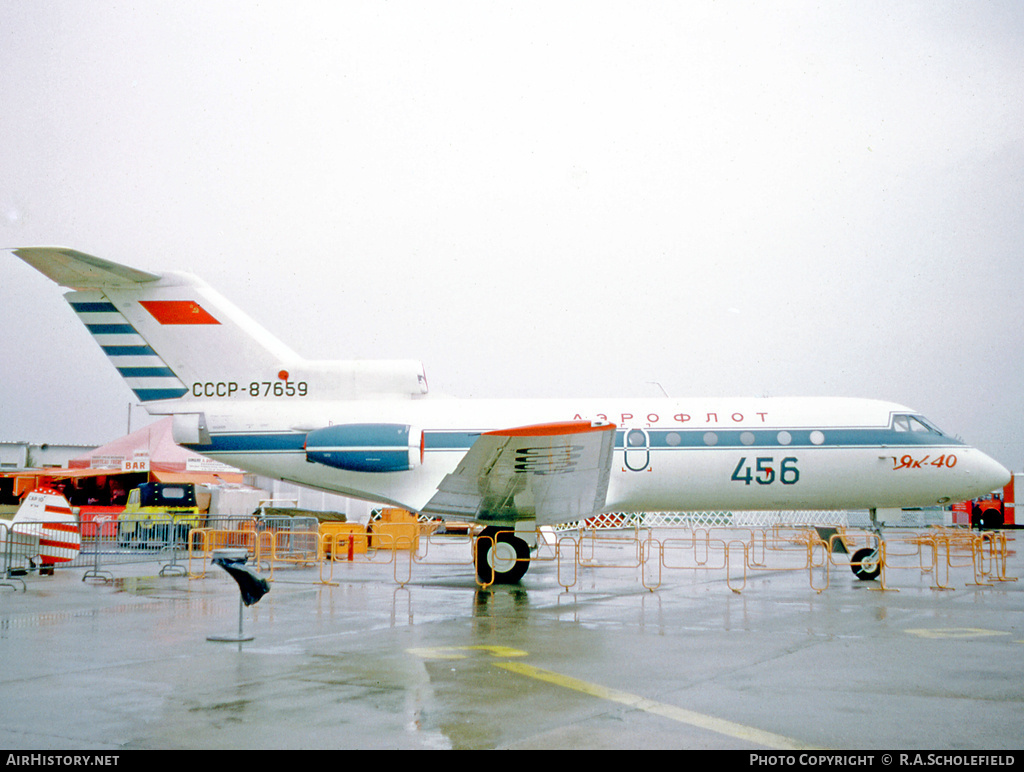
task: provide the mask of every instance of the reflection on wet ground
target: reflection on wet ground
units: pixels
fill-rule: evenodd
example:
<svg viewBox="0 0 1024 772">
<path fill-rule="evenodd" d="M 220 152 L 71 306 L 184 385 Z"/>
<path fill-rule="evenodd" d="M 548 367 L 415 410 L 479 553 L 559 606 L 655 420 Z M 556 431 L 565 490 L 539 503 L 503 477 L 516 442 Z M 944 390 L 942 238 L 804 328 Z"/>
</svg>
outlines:
<svg viewBox="0 0 1024 772">
<path fill-rule="evenodd" d="M 327 585 L 311 567 L 275 571 L 270 593 L 243 613 L 248 644 L 213 643 L 207 637 L 236 629 L 239 610 L 238 588 L 226 574 L 209 572 L 203 580 L 158 576 L 159 565 L 142 564 L 108 583 L 83 582 L 81 570 L 58 570 L 53 577 L 27 576 L 24 588 L 0 591 L 0 744 L 11 749 L 244 748 L 909 748 L 1018 749 L 1024 728 L 1024 667 L 1020 655 L 1024 632 L 1024 590 L 1014 580 L 983 585 L 962 582 L 939 592 L 928 575 L 903 575 L 897 591 L 837 574 L 820 594 L 796 571 L 766 571 L 746 577 L 742 592 L 732 592 L 720 575 L 695 571 L 668 575 L 655 593 L 645 589 L 636 569 L 583 570 L 570 591 L 558 585 L 555 565 L 537 564 L 519 586 L 480 590 L 469 567 L 417 566 L 406 586 L 397 586 L 391 566 L 339 565 Z M 1007 574 L 1020 575 L 1022 560 L 1013 550 Z"/>
</svg>

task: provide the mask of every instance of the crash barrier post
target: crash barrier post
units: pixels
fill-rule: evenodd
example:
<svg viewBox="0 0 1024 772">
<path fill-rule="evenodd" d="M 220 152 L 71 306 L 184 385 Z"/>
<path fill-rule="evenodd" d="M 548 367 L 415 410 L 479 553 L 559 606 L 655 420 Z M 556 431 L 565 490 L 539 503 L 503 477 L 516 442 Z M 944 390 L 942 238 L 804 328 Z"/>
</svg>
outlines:
<svg viewBox="0 0 1024 772">
<path fill-rule="evenodd" d="M 909 544 L 914 545 L 918 568 L 921 574 L 931 574 L 936 581 L 940 581 L 938 570 L 938 545 L 934 534 L 915 534 L 904 540 Z M 888 555 L 892 559 L 893 567 L 899 567 L 896 561 L 901 557 L 907 557 L 907 554 L 890 549 Z"/>
<path fill-rule="evenodd" d="M 168 525 L 166 549 L 170 550 L 170 561 L 163 564 L 159 572 L 159 576 L 181 576 L 187 574 L 187 568 L 178 562 L 179 554 L 183 549 L 191 523 L 188 519 L 180 516 L 171 516 Z"/>
<path fill-rule="evenodd" d="M 195 579 L 204 578 L 212 552 L 219 549 L 246 549 L 253 560 L 252 565 L 257 568 L 261 565 L 265 545 L 259 537 L 260 531 L 257 527 L 257 519 L 249 517 L 211 516 L 207 517 L 204 526 L 192 528 L 189 532 L 186 546 L 188 557 L 188 577 Z"/>
<path fill-rule="evenodd" d="M 321 539 L 318 531 L 277 531 L 257 533 L 257 540 L 260 545 L 259 554 L 266 556 L 270 575 L 272 578 L 276 566 L 280 564 L 306 566 L 316 564 L 322 561 Z"/>
<path fill-rule="evenodd" d="M 885 569 L 898 570 L 912 567 L 903 565 L 899 559 L 903 558 L 916 557 L 916 567 L 921 573 L 931 574 L 933 581 L 932 590 L 950 590 L 954 589 L 951 583 L 951 569 L 975 565 L 973 557 L 974 551 L 973 536 L 962 529 L 952 529 L 940 527 L 930 529 L 925 533 L 915 532 L 902 536 L 890 533 L 885 543 Z M 904 544 L 911 544 L 914 548 L 913 552 L 904 551 L 899 548 Z"/>
<path fill-rule="evenodd" d="M 17 535 L 12 531 L 7 523 L 0 523 L 0 549 L 2 574 L 0 574 L 0 586 L 9 587 L 16 592 L 18 588 L 14 582 L 19 582 L 23 592 L 27 589 L 24 580 L 16 575 L 17 571 L 14 566 L 14 560 L 16 548 L 15 542 Z"/>
<path fill-rule="evenodd" d="M 109 563 L 135 562 L 155 559 L 162 562 L 159 576 L 182 575 L 187 574 L 187 568 L 179 563 L 179 558 L 187 549 L 187 535 L 203 516 L 194 514 L 170 514 L 142 517 L 119 517 L 115 520 L 107 518 L 83 523 L 83 541 L 93 545 L 95 554 L 93 573 L 89 578 L 105 578 L 110 572 L 99 572 L 99 556 L 101 552 Z"/>
<path fill-rule="evenodd" d="M 379 520 L 369 527 L 356 523 L 323 523 L 319 530 L 319 559 L 321 563 L 321 581 L 334 583 L 335 563 L 392 563 L 395 581 L 403 586 L 411 580 L 413 562 L 416 562 L 418 545 L 423 543 L 420 537 L 420 524 L 415 522 L 385 523 L 383 529 Z M 325 578 L 323 563 L 330 564 Z"/>
<path fill-rule="evenodd" d="M 376 551 L 390 553 L 395 581 L 403 588 L 411 579 L 413 556 L 418 540 L 418 529 L 413 526 L 403 528 L 389 528 L 382 531 L 374 529 L 372 538 Z M 395 525 L 411 526 L 414 524 L 390 524 Z"/>
<path fill-rule="evenodd" d="M 888 583 L 889 545 L 884 539 L 878 539 L 878 550 L 879 568 L 878 585 L 869 589 L 882 592 L 894 591 L 898 592 L 898 588 L 891 588 Z"/>
<path fill-rule="evenodd" d="M 603 533 L 593 528 L 580 528 L 579 533 L 579 562 L 581 567 L 596 568 L 634 568 L 641 565 L 640 545 L 642 541 L 636 532 L 630 537 L 624 537 L 618 534 Z M 627 555 L 615 560 L 598 560 L 596 550 L 598 545 L 606 547 L 616 547 L 622 552 L 630 551 L 631 555 Z"/>
<path fill-rule="evenodd" d="M 335 563 L 368 563 L 377 550 L 369 548 L 365 526 L 357 523 L 347 524 L 331 523 L 330 526 L 347 526 L 324 528 L 322 523 L 319 536 L 320 544 L 319 574 L 321 583 L 338 585 L 334 579 Z M 327 576 L 323 575 L 326 566 Z"/>
<path fill-rule="evenodd" d="M 807 564 L 811 579 L 811 587 L 819 594 L 830 586 L 832 569 L 837 567 L 852 568 L 861 564 L 853 559 L 853 555 L 859 550 L 869 546 L 872 539 L 878 540 L 873 534 L 861 534 L 855 533 L 844 527 L 829 526 L 820 531 L 816 528 L 812 530 L 803 529 L 798 539 L 808 541 L 808 560 Z M 814 579 L 814 569 L 822 569 L 825 575 L 825 585 L 816 585 Z M 884 551 L 879 553 L 882 563 L 880 581 L 884 583 Z M 820 551 L 823 555 L 819 562 L 815 555 Z M 842 562 L 836 559 L 837 555 L 844 556 Z"/>
<path fill-rule="evenodd" d="M 210 541 L 209 529 L 203 528 L 195 528 L 190 530 L 187 545 L 188 577 L 192 579 L 205 577 L 206 564 L 207 558 L 211 550 L 209 545 Z M 199 564 L 199 569 L 195 568 L 193 564 Z"/>
<path fill-rule="evenodd" d="M 558 583 L 566 590 L 575 585 L 578 580 L 578 567 L 580 560 L 578 540 L 570 535 L 566 534 L 557 538 L 555 544 L 555 555 Z M 567 577 L 563 570 L 567 562 L 571 567 L 571 574 Z"/>
<path fill-rule="evenodd" d="M 835 546 L 834 540 L 838 538 L 838 534 L 832 534 L 827 542 L 820 538 L 807 539 L 807 548 L 808 552 L 807 563 L 810 587 L 820 594 L 830 586 L 830 567 L 832 563 L 831 555 Z M 816 586 L 814 577 L 815 573 L 814 568 L 822 568 L 824 576 L 824 585 Z M 815 562 L 814 552 L 824 550 L 824 555 L 819 564 Z"/>
<path fill-rule="evenodd" d="M 955 540 L 945 533 L 935 533 L 922 540 L 930 549 L 932 560 L 933 589 L 946 590 L 954 589 L 951 584 L 950 573 L 953 563 L 953 554 Z"/>
<path fill-rule="evenodd" d="M 768 536 L 765 528 L 749 530 L 750 536 L 748 559 L 751 566 L 759 568 L 767 567 Z"/>
<path fill-rule="evenodd" d="M 101 568 L 101 556 L 104 551 L 100 548 L 103 541 L 103 534 L 105 530 L 109 531 L 109 520 L 106 518 L 81 524 L 82 536 L 82 550 L 86 550 L 91 544 L 93 560 L 92 566 L 83 574 L 82 581 L 97 580 L 107 584 L 112 583 L 114 578 L 113 573 Z"/>
<path fill-rule="evenodd" d="M 1008 539 L 1006 531 L 997 531 L 984 534 L 988 537 L 981 542 L 983 547 L 987 544 L 989 548 L 989 557 L 994 568 L 990 570 L 990 574 L 994 574 L 993 581 L 1004 582 L 1016 582 L 1017 578 L 1007 576 Z"/>
<path fill-rule="evenodd" d="M 252 531 L 235 531 L 219 528 L 203 527 L 190 530 L 187 544 L 188 564 L 187 576 L 192 579 L 198 579 L 205 578 L 208 563 L 213 552 L 218 549 L 246 549 L 252 557 L 258 554 L 258 546 L 254 542 Z"/>
<path fill-rule="evenodd" d="M 441 566 L 456 566 L 467 567 L 472 565 L 474 540 L 472 535 L 451 534 L 441 535 L 435 533 L 437 525 L 423 523 L 421 527 L 419 546 L 414 555 L 414 562 L 418 565 Z M 534 562 L 539 558 L 535 557 Z"/>
<path fill-rule="evenodd" d="M 747 544 L 739 540 L 728 540 L 725 545 L 726 571 L 727 584 L 730 590 L 736 593 L 740 593 L 746 586 L 748 560 Z M 734 586 L 733 573 L 734 568 L 733 563 L 733 556 L 737 551 L 742 555 L 742 559 L 739 564 L 742 569 L 742 582 L 738 587 Z"/>
<path fill-rule="evenodd" d="M 947 570 L 951 568 L 976 568 L 976 555 L 977 543 L 975 534 L 964 529 L 949 529 L 943 528 L 930 535 L 940 547 L 939 560 L 944 561 L 944 565 Z"/>
<path fill-rule="evenodd" d="M 951 550 L 952 546 L 939 529 L 924 533 L 915 532 L 904 535 L 889 534 L 885 542 L 885 569 L 896 571 L 915 568 L 922 574 L 931 575 L 933 582 L 931 590 L 953 590 L 949 583 L 952 558 Z M 903 559 L 916 558 L 915 562 L 905 566 Z M 902 549 L 903 545 L 909 545 L 914 549 L 908 550 Z M 947 559 L 942 559 L 944 552 Z"/>
<path fill-rule="evenodd" d="M 488 555 L 492 553 L 496 545 L 497 541 L 496 535 L 480 533 L 476 535 L 472 541 L 472 550 L 474 574 L 475 579 L 480 589 L 487 589 L 493 585 L 496 581 L 496 572 L 490 571 L 490 581 L 481 577 L 481 573 L 478 562 L 482 551 L 481 542 L 486 540 L 485 545 L 489 544 L 487 551 Z"/>
<path fill-rule="evenodd" d="M 319 578 L 320 583 L 332 586 L 337 586 L 338 584 L 333 577 L 335 561 L 332 556 L 337 551 L 339 546 L 338 541 L 339 533 L 319 533 L 320 549 L 320 558 L 318 562 Z M 328 574 L 325 578 L 325 567 L 326 567 Z"/>
<path fill-rule="evenodd" d="M 1001 556 L 1005 556 L 1005 548 L 1006 540 L 1005 533 L 986 531 L 975 535 L 973 541 L 974 548 L 972 552 L 975 580 L 974 584 L 986 586 L 993 586 L 993 582 L 1008 581 L 1005 577 L 1005 566 L 1002 572 L 1002 578 L 998 574 L 998 566 L 1001 561 Z"/>
<path fill-rule="evenodd" d="M 365 526 L 357 523 L 328 522 L 319 524 L 320 551 L 319 574 L 321 583 L 333 585 L 338 585 L 334 578 L 334 567 L 336 562 L 354 562 L 356 554 L 365 555 L 368 549 L 368 540 Z M 328 570 L 328 576 L 324 576 L 325 565 Z"/>
<path fill-rule="evenodd" d="M 899 569 L 907 567 L 899 564 L 899 559 L 916 555 L 920 572 L 932 574 L 934 582 L 932 590 L 953 590 L 951 571 L 955 569 L 971 568 L 974 581 L 967 586 L 991 586 L 994 581 L 1016 581 L 1006 575 L 1007 536 L 1005 531 L 974 532 L 963 528 L 941 526 L 929 528 L 925 533 L 916 532 L 906 537 L 890 535 L 887 539 L 885 549 L 887 569 Z M 899 546 L 905 543 L 915 546 L 915 553 L 900 552 Z"/>
<path fill-rule="evenodd" d="M 244 517 L 209 515 L 202 527 L 191 528 L 186 543 L 189 566 L 188 574 L 194 578 L 200 578 L 205 575 L 205 565 L 211 551 L 218 549 L 246 548 L 252 560 L 252 566 L 258 570 L 272 570 L 274 561 L 287 563 L 294 562 L 312 563 L 320 557 L 319 537 L 316 518 L 283 516 Z M 311 550 L 313 554 L 312 560 L 306 557 Z M 193 568 L 197 563 L 200 569 Z"/>
<path fill-rule="evenodd" d="M 707 567 L 710 560 L 711 552 L 711 534 L 709 529 L 705 528 L 694 529 L 694 558 L 696 563 L 702 567 Z M 722 558 L 723 560 L 722 568 L 725 568 L 724 543 L 723 544 Z M 703 556 L 701 556 L 699 549 L 699 545 L 703 545 Z M 699 538 L 702 533 L 704 538 Z"/>
<path fill-rule="evenodd" d="M 661 586 L 663 561 L 662 556 L 662 544 L 648 532 L 646 540 L 639 540 L 641 584 L 652 593 Z M 657 569 L 656 581 L 648 581 L 647 570 L 651 564 Z"/>
<path fill-rule="evenodd" d="M 697 570 L 701 569 L 714 570 L 726 569 L 725 541 L 717 539 L 712 541 L 710 531 L 704 528 L 691 529 L 688 537 L 673 537 L 662 539 L 662 562 L 666 568 Z M 712 564 L 712 557 L 717 555 L 715 562 Z"/>
</svg>

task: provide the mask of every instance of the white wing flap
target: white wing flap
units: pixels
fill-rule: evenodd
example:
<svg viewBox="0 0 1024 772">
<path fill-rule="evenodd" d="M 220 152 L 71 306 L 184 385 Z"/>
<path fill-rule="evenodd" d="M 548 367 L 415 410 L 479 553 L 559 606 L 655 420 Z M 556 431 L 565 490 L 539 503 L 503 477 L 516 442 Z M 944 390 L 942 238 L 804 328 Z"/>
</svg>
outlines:
<svg viewBox="0 0 1024 772">
<path fill-rule="evenodd" d="M 427 514 L 500 524 L 535 519 L 539 525 L 571 522 L 588 517 L 602 510 L 606 500 L 616 428 L 613 424 L 573 421 L 530 426 L 484 433 L 473 444 L 456 469 L 442 480 L 436 493 L 422 511 Z"/>
</svg>

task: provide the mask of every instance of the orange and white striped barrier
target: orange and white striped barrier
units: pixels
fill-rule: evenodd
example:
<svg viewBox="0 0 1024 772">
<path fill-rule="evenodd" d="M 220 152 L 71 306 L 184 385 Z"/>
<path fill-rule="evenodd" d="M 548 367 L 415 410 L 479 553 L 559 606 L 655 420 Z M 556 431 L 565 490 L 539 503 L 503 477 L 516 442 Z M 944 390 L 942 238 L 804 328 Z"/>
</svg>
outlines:
<svg viewBox="0 0 1024 772">
<path fill-rule="evenodd" d="M 11 532 L 17 535 L 17 552 L 20 556 L 39 560 L 44 566 L 74 560 L 81 549 L 81 535 L 78 523 L 66 498 L 59 492 L 49 489 L 37 489 L 28 495 L 11 522 Z"/>
</svg>

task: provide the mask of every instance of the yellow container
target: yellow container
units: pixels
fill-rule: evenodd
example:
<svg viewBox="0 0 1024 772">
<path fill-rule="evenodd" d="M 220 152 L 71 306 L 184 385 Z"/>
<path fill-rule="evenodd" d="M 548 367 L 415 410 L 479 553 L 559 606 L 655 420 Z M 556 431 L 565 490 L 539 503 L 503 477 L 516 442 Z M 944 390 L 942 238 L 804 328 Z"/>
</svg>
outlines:
<svg viewBox="0 0 1024 772">
<path fill-rule="evenodd" d="M 414 550 L 418 549 L 419 531 L 419 526 L 414 517 L 411 522 L 388 522 L 380 521 L 372 524 L 372 545 L 378 549 L 405 550 Z"/>
<path fill-rule="evenodd" d="M 380 510 L 380 522 L 391 523 L 417 523 L 417 517 L 405 509 L 385 507 Z M 376 524 L 374 528 L 376 531 Z"/>
<path fill-rule="evenodd" d="M 335 547 L 341 556 L 348 552 L 350 540 L 353 554 L 366 554 L 368 547 L 368 540 L 366 526 L 356 523 L 334 522 L 324 522 L 319 524 L 319 532 L 323 540 L 325 552 L 329 556 Z"/>
</svg>

